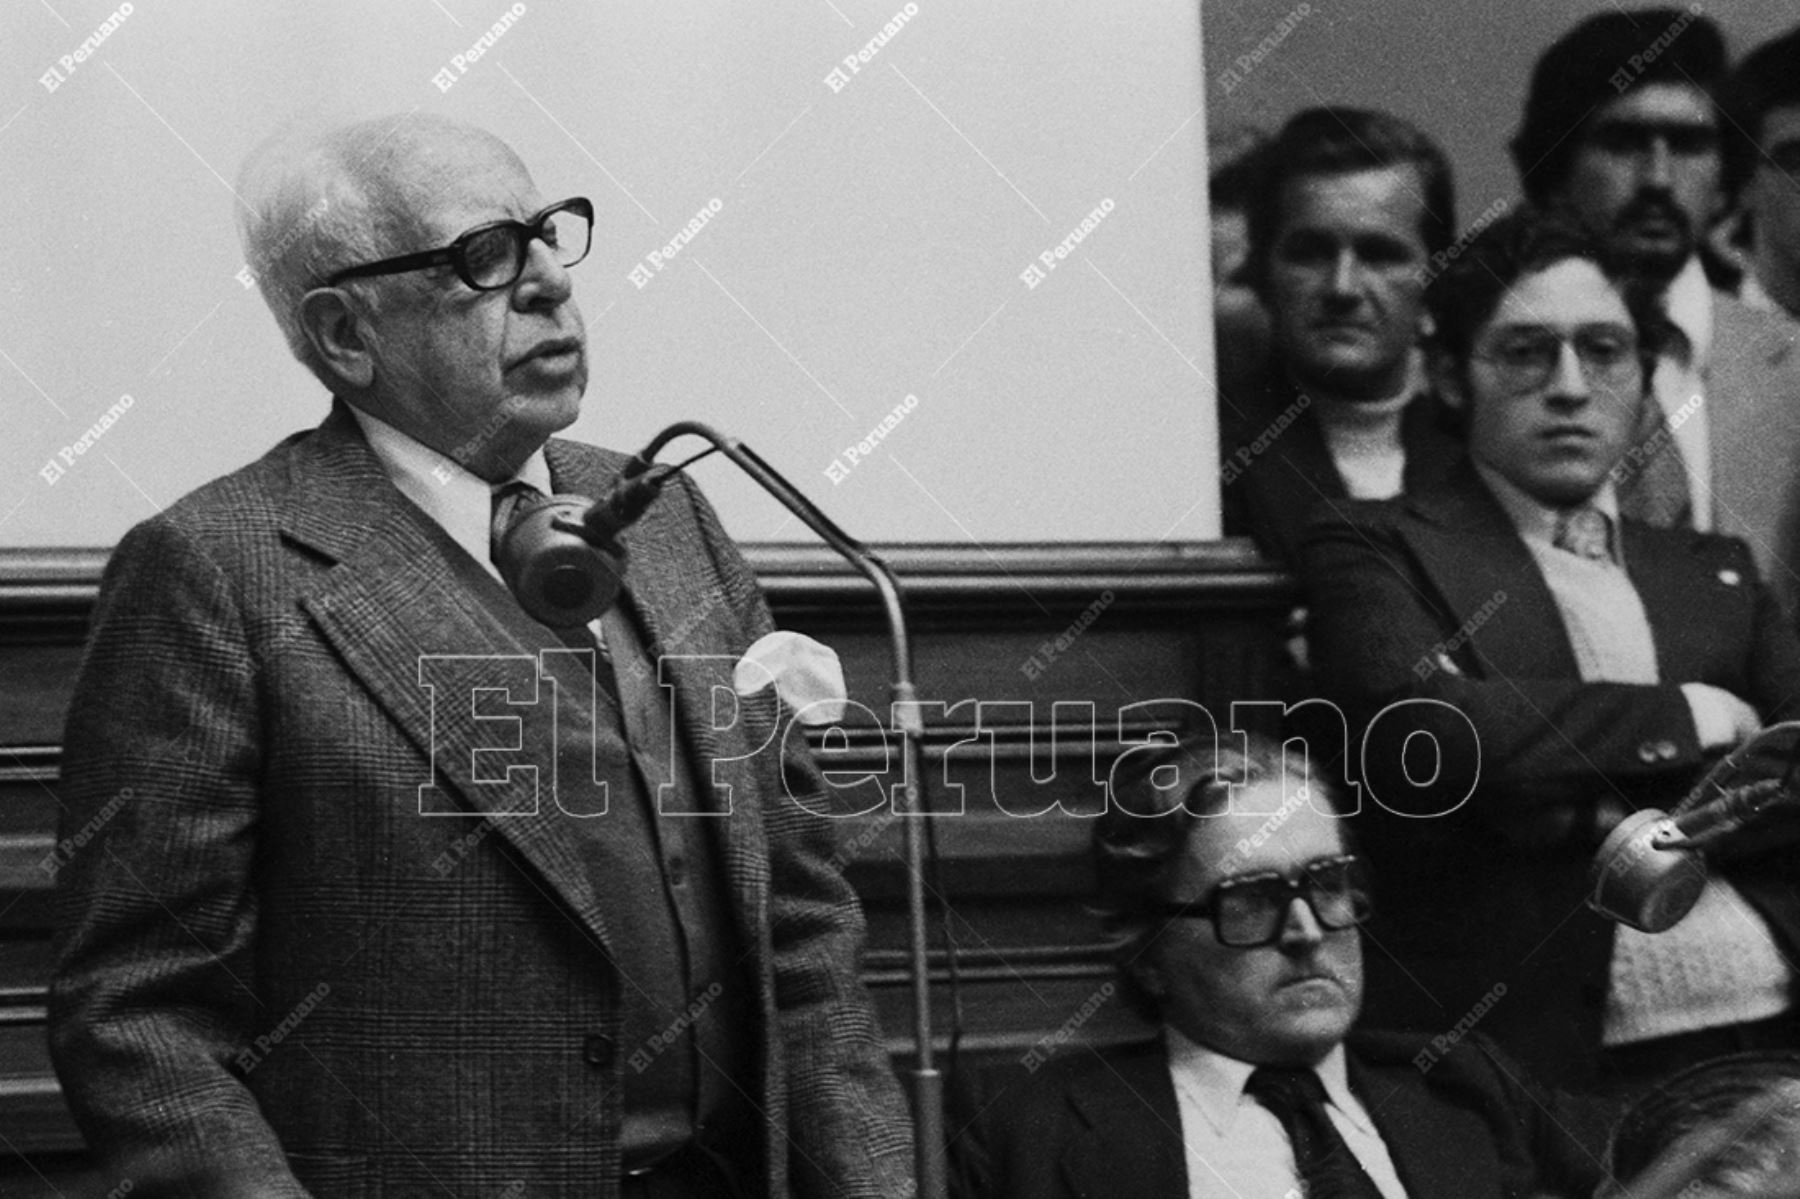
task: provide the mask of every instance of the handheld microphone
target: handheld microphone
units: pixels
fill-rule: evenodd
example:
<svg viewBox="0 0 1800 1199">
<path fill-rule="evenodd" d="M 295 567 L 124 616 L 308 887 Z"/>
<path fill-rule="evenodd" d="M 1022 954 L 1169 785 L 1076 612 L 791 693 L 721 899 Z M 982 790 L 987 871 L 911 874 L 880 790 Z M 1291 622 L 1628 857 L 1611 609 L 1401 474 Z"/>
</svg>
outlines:
<svg viewBox="0 0 1800 1199">
<path fill-rule="evenodd" d="M 675 468 L 666 466 L 654 469 L 634 458 L 609 492 L 596 502 L 574 494 L 543 497 L 519 505 L 495 552 L 497 565 L 506 584 L 525 611 L 536 620 L 552 628 L 582 627 L 617 605 L 629 556 L 617 536 L 642 516 Z"/>
<path fill-rule="evenodd" d="M 1719 761 L 1670 814 L 1648 807 L 1629 815 L 1606 837 L 1590 867 L 1588 904 L 1604 916 L 1646 932 L 1661 932 L 1679 922 L 1698 901 L 1709 877 L 1706 855 L 1728 854 L 1748 833 L 1762 851 L 1792 842 L 1797 809 L 1800 805 L 1800 722 L 1783 722 L 1766 728 Z"/>
</svg>

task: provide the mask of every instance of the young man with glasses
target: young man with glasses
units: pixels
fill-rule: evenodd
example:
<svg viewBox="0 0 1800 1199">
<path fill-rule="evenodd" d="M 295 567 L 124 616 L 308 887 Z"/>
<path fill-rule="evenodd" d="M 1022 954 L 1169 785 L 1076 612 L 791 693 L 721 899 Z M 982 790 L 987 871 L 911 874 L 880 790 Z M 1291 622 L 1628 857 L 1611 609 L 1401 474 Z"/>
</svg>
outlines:
<svg viewBox="0 0 1800 1199">
<path fill-rule="evenodd" d="M 721 728 L 713 696 L 739 657 L 773 627 L 753 577 L 697 490 L 678 476 L 628 532 L 622 602 L 590 622 L 554 629 L 534 621 L 506 587 L 490 553 L 508 498 L 522 489 L 599 497 L 626 458 L 551 436 L 576 420 L 587 375 L 587 343 L 571 271 L 588 253 L 594 209 L 583 197 L 547 204 L 517 156 L 490 133 L 415 113 L 271 143 L 240 179 L 248 257 L 292 350 L 333 396 L 326 420 L 130 531 L 109 562 L 66 732 L 60 791 L 67 831 L 100 841 L 57 872 L 65 924 L 50 1005 L 52 1048 L 68 1102 L 104 1170 L 144 1195 L 900 1196 L 912 1193 L 910 1127 L 858 969 L 863 917 L 831 856 L 837 845 L 811 760 L 779 748 L 777 700 L 759 691 Z"/>
<path fill-rule="evenodd" d="M 1678 928 L 1655 938 L 1609 925 L 1584 905 L 1587 866 L 1605 833 L 1638 806 L 1673 807 L 1712 760 L 1770 722 L 1800 714 L 1800 649 L 1742 541 L 1621 519 L 1617 482 L 1636 466 L 1634 431 L 1665 324 L 1653 305 L 1639 302 L 1599 240 L 1569 218 L 1524 208 L 1482 232 L 1427 297 L 1437 326 L 1429 366 L 1440 395 L 1462 414 L 1470 453 L 1440 484 L 1395 503 L 1346 505 L 1309 529 L 1303 570 L 1314 613 L 1313 653 L 1325 691 L 1349 710 L 1353 731 L 1378 713 L 1404 713 L 1364 756 L 1362 835 L 1386 889 L 1373 936 L 1386 952 L 1372 978 L 1371 1009 L 1377 1020 L 1430 1030 L 1500 985 L 1507 995 L 1481 1025 L 1552 1084 L 1629 1089 L 1665 1069 L 1713 1052 L 1800 1041 L 1790 997 L 1800 904 L 1793 867 L 1777 858 L 1724 863 L 1701 904 Z"/>
<path fill-rule="evenodd" d="M 1112 803 L 1096 824 L 1093 841 L 1100 910 L 1111 934 L 1123 990 L 1161 1029 L 1154 1041 L 1100 1049 L 1071 1049 L 1027 1079 L 975 1089 L 966 1126 L 952 1149 L 965 1195 L 1023 1199 L 1113 1195 L 1166 1199 L 1215 1194 L 1260 1199 L 1304 1194 L 1352 1198 L 1590 1193 L 1598 1173 L 1571 1130 L 1601 1141 L 1604 1119 L 1536 1091 L 1476 1033 L 1446 1021 L 1437 1038 L 1352 1031 L 1361 1007 L 1364 947 L 1360 926 L 1370 913 L 1370 883 L 1327 786 L 1304 762 L 1255 739 L 1244 754 L 1207 736 L 1134 753 L 1116 773 Z"/>
</svg>

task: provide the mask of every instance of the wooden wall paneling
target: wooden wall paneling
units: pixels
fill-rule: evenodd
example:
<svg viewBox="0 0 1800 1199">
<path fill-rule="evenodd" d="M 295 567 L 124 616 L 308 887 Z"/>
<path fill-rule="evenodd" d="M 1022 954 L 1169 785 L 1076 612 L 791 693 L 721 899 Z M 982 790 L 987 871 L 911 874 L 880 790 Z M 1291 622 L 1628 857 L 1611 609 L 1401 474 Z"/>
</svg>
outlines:
<svg viewBox="0 0 1800 1199">
<path fill-rule="evenodd" d="M 1085 846 L 1108 766 L 1124 744 L 1174 726 L 1176 705 L 1118 712 L 1146 698 L 1198 702 L 1225 728 L 1233 699 L 1272 695 L 1284 621 L 1296 588 L 1240 541 L 1179 545 L 904 545 L 881 550 L 903 582 L 920 698 L 930 705 L 925 760 L 929 798 L 942 814 L 961 785 L 962 811 L 933 817 L 942 885 L 959 947 L 965 1060 L 1001 1061 L 1140 1034 L 1145 1026 L 1117 1000 L 1099 1001 L 1113 974 L 1084 903 L 1091 881 Z M 105 553 L 72 550 L 0 553 L 0 1194 L 55 1194 L 78 1174 L 80 1143 L 51 1075 L 43 1033 L 44 991 L 51 966 L 50 855 L 55 847 L 57 743 Z M 868 808 L 870 796 L 899 782 L 899 743 L 888 725 L 890 647 L 873 588 L 823 547 L 805 544 L 746 547 L 780 625 L 817 636 L 840 652 L 857 710 L 840 736 L 807 735 L 848 809 Z M 888 811 L 843 818 L 841 858 L 867 909 L 871 940 L 864 970 L 899 1058 L 911 1025 L 900 823 Z M 952 1029 L 947 958 L 933 948 L 934 1026 L 943 1048 Z"/>
</svg>

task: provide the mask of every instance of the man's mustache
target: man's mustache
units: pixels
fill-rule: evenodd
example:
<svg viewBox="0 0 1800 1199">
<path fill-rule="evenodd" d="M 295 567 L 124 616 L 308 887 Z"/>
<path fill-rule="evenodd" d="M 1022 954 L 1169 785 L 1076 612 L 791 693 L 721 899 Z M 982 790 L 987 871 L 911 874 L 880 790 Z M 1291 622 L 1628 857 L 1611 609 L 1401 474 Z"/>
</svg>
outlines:
<svg viewBox="0 0 1800 1199">
<path fill-rule="evenodd" d="M 1649 221 L 1667 222 L 1675 227 L 1683 240 L 1691 239 L 1692 235 L 1691 224 L 1686 214 L 1670 197 L 1661 193 L 1639 191 L 1619 212 L 1613 220 L 1614 230 L 1625 230 Z"/>
</svg>

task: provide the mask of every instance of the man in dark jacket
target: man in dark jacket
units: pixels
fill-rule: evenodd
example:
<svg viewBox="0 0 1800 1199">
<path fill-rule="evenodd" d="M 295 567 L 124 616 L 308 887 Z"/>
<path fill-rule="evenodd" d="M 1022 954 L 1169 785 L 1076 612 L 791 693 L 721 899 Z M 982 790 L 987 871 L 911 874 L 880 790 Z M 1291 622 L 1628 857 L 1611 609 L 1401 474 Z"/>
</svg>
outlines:
<svg viewBox="0 0 1800 1199">
<path fill-rule="evenodd" d="M 1800 706 L 1800 649 L 1741 540 L 1620 520 L 1619 485 L 1646 461 L 1634 440 L 1663 324 L 1652 305 L 1628 295 L 1613 259 L 1579 222 L 1523 209 L 1488 228 L 1434 284 L 1432 374 L 1439 393 L 1462 410 L 1471 455 L 1436 486 L 1394 502 L 1345 505 L 1309 530 L 1304 561 L 1319 679 L 1359 731 L 1365 724 L 1362 834 L 1388 888 L 1373 936 L 1387 951 L 1372 983 L 1371 1011 L 1380 1022 L 1431 1029 L 1501 984 L 1509 998 L 1482 1027 L 1551 1083 L 1633 1088 L 1664 1070 L 1712 1053 L 1794 1041 L 1793 966 L 1800 912 L 1792 871 L 1777 855 L 1728 862 L 1685 922 L 1657 937 L 1614 927 L 1584 905 L 1587 867 L 1604 835 L 1638 806 L 1673 807 L 1714 758 Z"/>
<path fill-rule="evenodd" d="M 1263 1199 L 1299 1194 L 1368 1197 L 1588 1195 L 1597 1180 L 1605 1112 L 1549 1098 L 1532 1087 L 1475 1032 L 1490 1008 L 1509 1002 L 1503 989 L 1426 1037 L 1352 1032 L 1362 1004 L 1363 922 L 1369 911 L 1369 877 L 1347 838 L 1329 788 L 1300 761 L 1255 740 L 1244 755 L 1208 736 L 1132 751 L 1114 772 L 1119 784 L 1094 833 L 1101 906 L 1116 942 L 1122 989 L 1162 1025 L 1161 1038 L 1144 1044 L 1077 1050 L 1021 1076 L 977 1084 L 951 1127 L 958 1182 L 965 1195 L 1026 1199 L 1120 1196 L 1181 1199 L 1197 1194 Z"/>
</svg>

